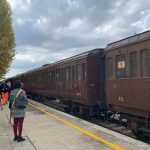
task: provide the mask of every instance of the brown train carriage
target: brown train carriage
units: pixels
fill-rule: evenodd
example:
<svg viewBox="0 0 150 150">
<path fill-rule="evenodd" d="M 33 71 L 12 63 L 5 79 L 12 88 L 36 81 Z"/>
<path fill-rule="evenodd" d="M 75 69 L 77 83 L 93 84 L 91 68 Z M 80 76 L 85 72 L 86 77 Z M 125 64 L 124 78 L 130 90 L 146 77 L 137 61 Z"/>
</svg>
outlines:
<svg viewBox="0 0 150 150">
<path fill-rule="evenodd" d="M 46 65 L 40 68 L 29 71 L 23 74 L 23 78 L 24 86 L 28 93 L 33 96 L 37 95 L 44 98 L 53 97 L 59 98 L 65 102 L 68 102 L 68 104 L 78 104 L 86 106 L 92 106 L 97 105 L 104 109 L 105 108 L 105 104 L 104 81 L 105 75 L 104 66 L 105 68 L 104 62 L 105 64 L 104 55 L 104 49 L 96 49 L 89 51 L 60 61 L 59 61 L 55 63 Z"/>
<path fill-rule="evenodd" d="M 135 131 L 140 128 L 150 128 L 150 30 L 119 41 L 112 43 L 107 45 L 106 52 L 106 96 L 107 102 L 109 109 L 113 111 L 122 113 L 127 120 L 128 118 L 129 126 Z"/>
</svg>

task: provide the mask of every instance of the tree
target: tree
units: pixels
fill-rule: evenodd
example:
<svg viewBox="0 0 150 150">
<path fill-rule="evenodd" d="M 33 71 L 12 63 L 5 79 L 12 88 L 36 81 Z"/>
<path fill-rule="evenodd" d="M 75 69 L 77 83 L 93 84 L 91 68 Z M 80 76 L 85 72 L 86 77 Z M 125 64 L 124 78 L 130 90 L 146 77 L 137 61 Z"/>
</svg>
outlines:
<svg viewBox="0 0 150 150">
<path fill-rule="evenodd" d="M 12 25 L 12 14 L 9 3 L 8 4 L 7 0 L 0 0 L 0 79 L 8 72 L 8 68 L 9 68 L 12 61 L 14 57 L 15 53 L 15 39 L 13 30 Z"/>
</svg>

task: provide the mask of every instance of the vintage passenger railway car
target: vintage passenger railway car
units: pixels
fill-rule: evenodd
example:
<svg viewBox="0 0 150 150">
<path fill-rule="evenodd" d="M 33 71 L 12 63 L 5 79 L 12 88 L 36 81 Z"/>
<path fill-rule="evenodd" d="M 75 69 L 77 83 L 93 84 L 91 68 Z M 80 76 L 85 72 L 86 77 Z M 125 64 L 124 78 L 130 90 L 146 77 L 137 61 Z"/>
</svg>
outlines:
<svg viewBox="0 0 150 150">
<path fill-rule="evenodd" d="M 89 113 L 90 109 L 92 112 L 93 106 L 96 106 L 98 112 L 99 110 L 104 111 L 106 106 L 105 96 L 104 89 L 105 75 L 104 69 L 105 65 L 104 54 L 104 49 L 95 49 L 90 51 L 77 55 L 67 59 L 51 64 L 44 65 L 43 67 L 32 70 L 25 73 L 21 75 L 14 77 L 15 81 L 19 79 L 19 77 L 24 84 L 24 88 L 31 97 L 42 99 L 57 98 L 61 100 L 65 105 L 68 111 L 72 111 L 73 108 L 77 111 L 80 111 L 80 113 Z"/>
<path fill-rule="evenodd" d="M 107 45 L 105 53 L 106 57 L 106 69 L 107 73 L 106 82 L 106 89 L 107 103 L 110 110 L 122 113 L 124 117 L 128 119 L 128 122 L 133 129 L 133 130 L 137 130 L 138 126 L 141 129 L 143 125 L 146 127 L 150 126 L 150 70 L 150 31 L 142 33 L 113 43 Z"/>
<path fill-rule="evenodd" d="M 134 132 L 140 131 L 144 131 L 150 134 L 150 30 L 145 32 L 141 33 L 113 43 L 107 45 L 106 49 L 95 49 L 57 62 L 52 64 L 44 65 L 44 66 L 27 72 L 17 76 L 11 79 L 12 83 L 19 79 L 24 83 L 24 87 L 27 92 L 30 96 L 42 99 L 49 99 L 53 97 L 59 98 L 66 107 L 68 111 L 76 111 L 77 113 L 89 115 L 98 115 L 103 114 L 104 116 L 108 116 L 108 112 L 115 113 L 119 113 L 122 118 L 126 118 L 128 121 L 128 125 Z"/>
</svg>

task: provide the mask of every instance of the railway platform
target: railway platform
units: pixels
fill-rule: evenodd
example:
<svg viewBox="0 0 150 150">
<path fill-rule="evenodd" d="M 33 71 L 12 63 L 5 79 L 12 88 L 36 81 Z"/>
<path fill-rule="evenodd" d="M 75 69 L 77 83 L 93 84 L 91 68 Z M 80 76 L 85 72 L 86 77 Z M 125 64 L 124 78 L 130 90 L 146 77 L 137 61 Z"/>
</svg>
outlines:
<svg viewBox="0 0 150 150">
<path fill-rule="evenodd" d="M 9 110 L 6 104 L 3 109 L 0 113 L 0 150 L 150 150 L 150 145 L 145 143 L 115 132 L 107 129 L 86 121 L 57 110 L 36 102 L 30 100 L 28 106 L 24 123 L 23 138 L 24 136 L 26 140 L 23 142 L 17 142 L 13 141 L 13 133 L 12 126 L 9 122 Z"/>
</svg>

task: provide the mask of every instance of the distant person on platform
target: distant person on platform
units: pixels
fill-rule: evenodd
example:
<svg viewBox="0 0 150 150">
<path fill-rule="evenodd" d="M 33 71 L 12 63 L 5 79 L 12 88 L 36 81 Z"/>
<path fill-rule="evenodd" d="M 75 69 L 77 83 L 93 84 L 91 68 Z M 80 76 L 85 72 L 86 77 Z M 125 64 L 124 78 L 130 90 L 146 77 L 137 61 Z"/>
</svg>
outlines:
<svg viewBox="0 0 150 150">
<path fill-rule="evenodd" d="M 28 103 L 26 92 L 23 89 L 22 91 L 22 86 L 23 84 L 19 81 L 18 80 L 15 84 L 15 89 L 11 91 L 10 97 L 9 100 L 9 104 L 10 114 L 11 112 L 10 116 L 14 118 L 14 123 L 13 127 L 14 133 L 14 141 L 16 141 L 21 142 L 25 140 L 26 139 L 22 137 L 22 132 L 24 119 L 25 115 L 26 107 Z M 10 119 L 11 121 L 11 118 Z"/>
<path fill-rule="evenodd" d="M 7 84 L 8 96 L 8 101 L 11 93 L 11 82 L 10 81 L 7 81 L 6 85 Z"/>
<path fill-rule="evenodd" d="M 4 109 L 3 108 L 2 100 L 2 96 L 1 87 L 0 90 L 0 110 Z M 0 84 L 0 86 L 1 86 L 1 85 Z"/>
<path fill-rule="evenodd" d="M 2 101 L 1 99 L 3 105 L 7 104 L 8 98 L 8 90 L 9 88 L 5 81 L 3 81 L 0 87 L 1 93 L 1 97 Z"/>
</svg>

